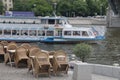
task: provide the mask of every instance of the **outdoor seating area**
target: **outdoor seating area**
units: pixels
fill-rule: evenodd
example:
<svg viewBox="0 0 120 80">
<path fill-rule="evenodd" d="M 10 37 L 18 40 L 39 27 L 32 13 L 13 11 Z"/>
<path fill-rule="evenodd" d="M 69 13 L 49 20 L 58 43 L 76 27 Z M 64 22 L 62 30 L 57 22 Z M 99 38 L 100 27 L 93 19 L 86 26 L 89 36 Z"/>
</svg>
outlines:
<svg viewBox="0 0 120 80">
<path fill-rule="evenodd" d="M 62 50 L 54 51 L 50 51 L 42 50 L 39 46 L 35 45 L 31 45 L 28 43 L 19 43 L 19 44 L 15 42 L 13 42 L 1 41 L 0 44 L 0 56 L 2 56 L 4 60 L 3 61 L 7 67 L 8 66 L 18 68 L 28 68 L 28 73 L 32 73 L 34 75 L 32 76 L 39 77 L 41 75 L 45 75 L 49 77 L 52 75 L 56 75 L 55 76 L 59 74 L 67 74 L 68 72 L 69 65 L 68 64 L 67 57 L 66 53 Z"/>
</svg>

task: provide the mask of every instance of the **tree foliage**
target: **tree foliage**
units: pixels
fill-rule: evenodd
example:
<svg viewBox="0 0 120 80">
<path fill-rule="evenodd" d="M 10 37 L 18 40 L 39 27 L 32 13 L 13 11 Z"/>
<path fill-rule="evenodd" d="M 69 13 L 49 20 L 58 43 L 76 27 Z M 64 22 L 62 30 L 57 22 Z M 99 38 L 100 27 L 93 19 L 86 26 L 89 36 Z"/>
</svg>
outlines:
<svg viewBox="0 0 120 80">
<path fill-rule="evenodd" d="M 108 7 L 108 3 L 107 0 L 14 0 L 14 6 L 13 10 L 18 11 L 34 11 L 37 16 L 44 16 L 52 14 L 52 13 L 54 9 L 54 3 L 56 3 L 56 10 L 57 14 L 61 15 L 62 16 L 66 16 L 70 17 L 75 16 L 93 16 L 97 14 L 99 15 L 102 14 L 100 15 L 105 15 L 106 13 L 106 8 Z"/>
<path fill-rule="evenodd" d="M 3 12 L 3 4 L 1 0 L 0 2 L 0 14 L 4 13 Z"/>
<path fill-rule="evenodd" d="M 87 44 L 83 43 L 79 44 L 77 44 L 73 49 L 74 54 L 78 57 L 84 62 L 90 55 L 91 51 L 93 50 L 91 46 Z"/>
</svg>

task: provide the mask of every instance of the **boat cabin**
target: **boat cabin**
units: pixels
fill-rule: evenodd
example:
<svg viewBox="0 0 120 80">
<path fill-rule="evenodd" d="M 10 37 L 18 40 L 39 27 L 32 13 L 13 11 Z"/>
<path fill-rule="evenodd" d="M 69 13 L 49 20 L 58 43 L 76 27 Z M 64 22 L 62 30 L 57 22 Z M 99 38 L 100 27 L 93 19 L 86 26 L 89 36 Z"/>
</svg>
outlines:
<svg viewBox="0 0 120 80">
<path fill-rule="evenodd" d="M 69 23 L 67 19 L 64 17 L 60 18 L 62 17 L 42 17 L 44 18 L 40 18 L 41 22 L 41 24 L 43 24 L 47 26 L 53 26 L 57 28 L 58 26 L 58 28 L 61 27 L 72 27 Z"/>
<path fill-rule="evenodd" d="M 64 29 L 63 30 L 63 37 L 66 38 L 77 38 L 75 39 L 82 38 L 94 38 L 95 36 L 94 32 L 89 28 L 66 28 Z"/>
</svg>

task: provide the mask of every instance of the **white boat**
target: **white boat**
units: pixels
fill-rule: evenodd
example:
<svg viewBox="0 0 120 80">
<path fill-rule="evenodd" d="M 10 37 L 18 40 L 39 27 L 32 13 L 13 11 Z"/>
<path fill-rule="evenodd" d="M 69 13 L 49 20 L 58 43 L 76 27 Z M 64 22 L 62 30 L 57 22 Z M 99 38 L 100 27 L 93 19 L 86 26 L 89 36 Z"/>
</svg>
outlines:
<svg viewBox="0 0 120 80">
<path fill-rule="evenodd" d="M 83 27 L 81 28 L 71 27 L 73 26 L 69 24 L 66 18 L 56 17 L 43 17 L 45 18 L 41 18 L 41 24 L 19 24 L 15 23 L 17 24 L 9 23 L 0 23 L 0 38 L 1 42 L 3 40 L 10 41 L 25 42 L 29 42 L 33 41 L 44 42 L 50 43 L 59 42 L 73 42 L 88 41 L 92 41 L 101 40 L 105 39 L 104 34 L 101 34 L 93 28 L 87 28 Z"/>
</svg>

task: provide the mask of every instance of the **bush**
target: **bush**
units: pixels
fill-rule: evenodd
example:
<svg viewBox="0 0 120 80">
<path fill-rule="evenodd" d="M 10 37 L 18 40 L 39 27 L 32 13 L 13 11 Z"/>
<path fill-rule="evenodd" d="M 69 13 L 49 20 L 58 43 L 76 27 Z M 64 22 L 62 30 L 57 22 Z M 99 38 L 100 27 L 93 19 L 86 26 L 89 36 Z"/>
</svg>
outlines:
<svg viewBox="0 0 120 80">
<path fill-rule="evenodd" d="M 80 43 L 82 44 L 77 44 L 73 49 L 74 54 L 82 60 L 82 62 L 85 62 L 86 59 L 89 58 L 90 54 L 91 53 L 93 49 L 92 50 L 92 46 L 89 45 L 84 43 Z"/>
</svg>

